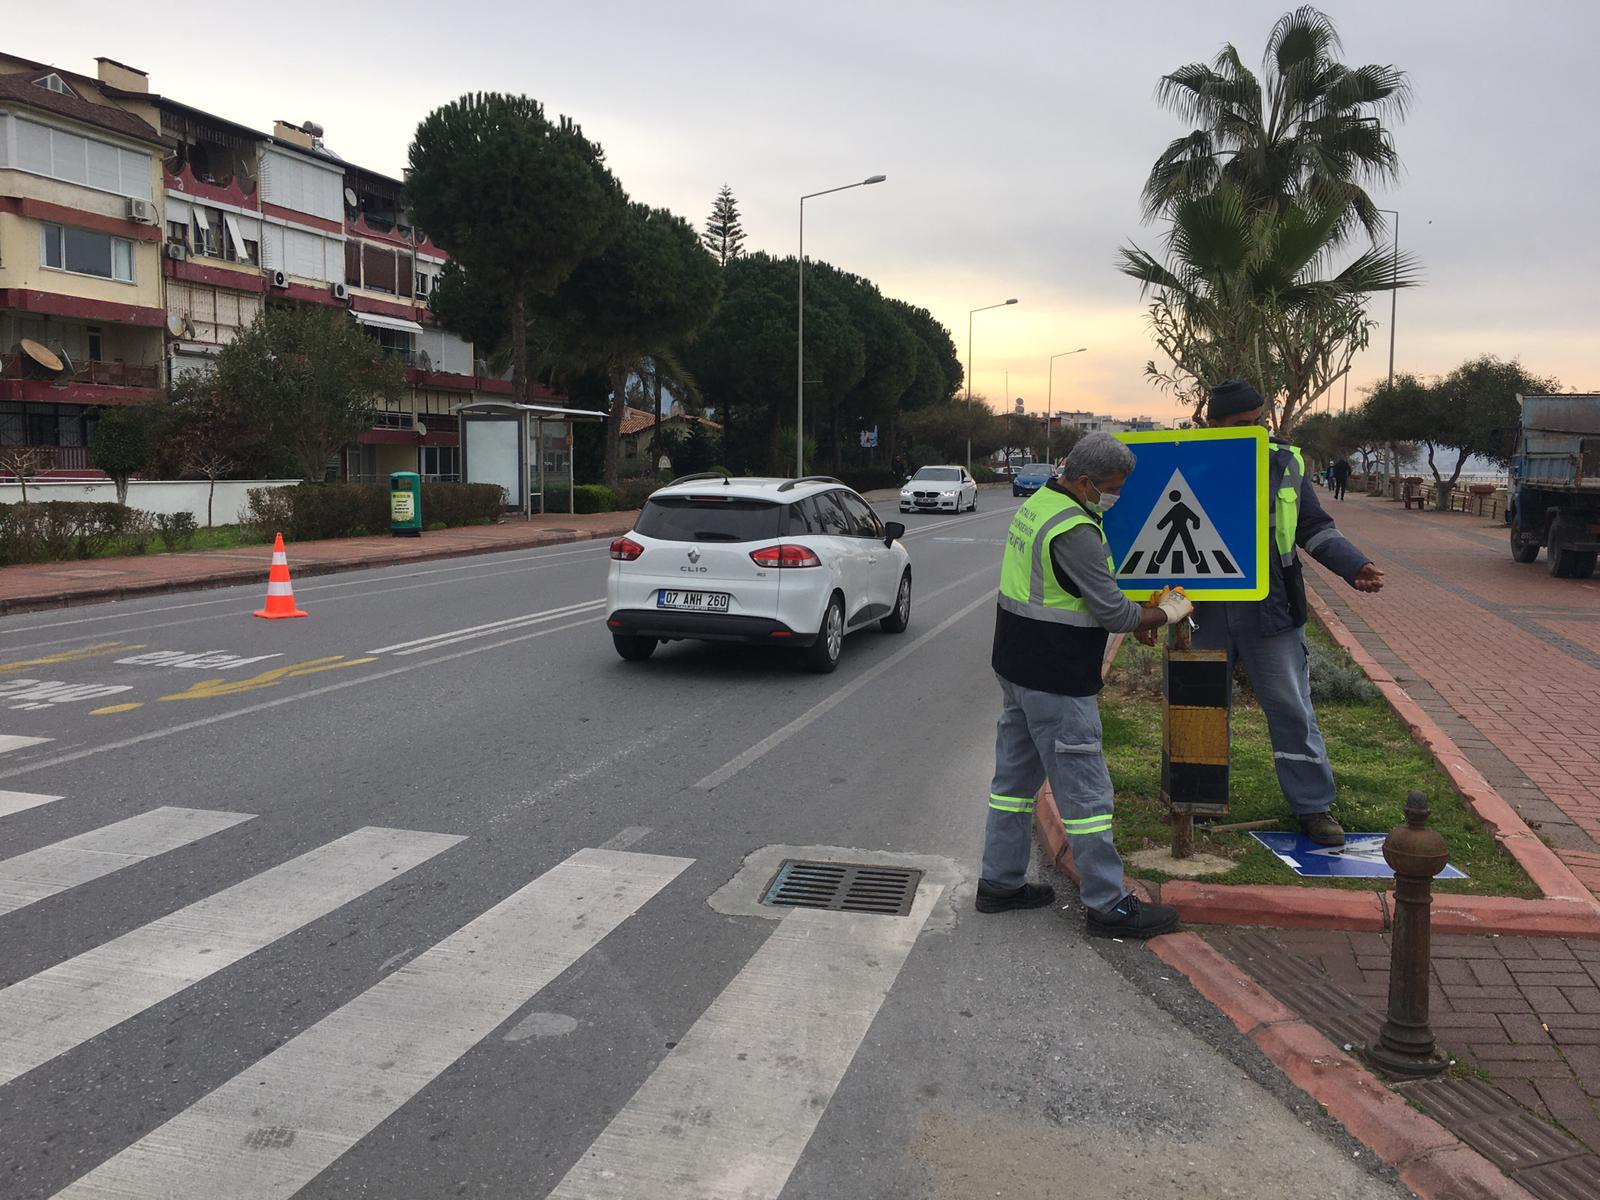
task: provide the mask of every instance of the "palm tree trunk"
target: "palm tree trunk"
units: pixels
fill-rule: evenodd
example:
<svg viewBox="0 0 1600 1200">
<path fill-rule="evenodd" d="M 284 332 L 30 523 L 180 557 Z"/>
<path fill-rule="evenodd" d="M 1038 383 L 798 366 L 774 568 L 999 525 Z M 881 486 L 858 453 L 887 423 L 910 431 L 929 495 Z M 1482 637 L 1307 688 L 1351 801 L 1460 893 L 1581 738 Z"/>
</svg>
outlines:
<svg viewBox="0 0 1600 1200">
<path fill-rule="evenodd" d="M 620 471 L 620 430 L 626 403 L 626 385 L 628 373 L 625 368 L 611 367 L 608 372 L 613 392 L 613 400 L 606 424 L 606 439 L 604 463 L 604 483 L 609 487 L 618 486 Z"/>
</svg>

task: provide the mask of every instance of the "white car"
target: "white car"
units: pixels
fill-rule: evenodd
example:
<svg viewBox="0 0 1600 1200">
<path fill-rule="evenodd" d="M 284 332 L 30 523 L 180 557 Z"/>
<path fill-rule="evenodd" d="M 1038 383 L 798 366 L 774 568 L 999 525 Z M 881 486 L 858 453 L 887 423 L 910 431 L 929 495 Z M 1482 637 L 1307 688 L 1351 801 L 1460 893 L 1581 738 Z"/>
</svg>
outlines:
<svg viewBox="0 0 1600 1200">
<path fill-rule="evenodd" d="M 909 624 L 912 576 L 901 523 L 884 523 L 861 496 L 837 480 L 822 476 L 797 479 L 733 479 L 720 475 L 695 475 L 674 481 L 649 496 L 631 533 L 611 542 L 606 617 L 618 653 L 630 662 L 648 659 L 661 642 L 685 639 L 803 647 L 810 670 L 829 673 L 837 666 L 846 634 L 876 622 L 887 633 L 902 633 Z"/>
<path fill-rule="evenodd" d="M 902 487 L 899 498 L 900 512 L 919 511 L 977 511 L 977 485 L 966 469 L 958 465 L 922 466 Z"/>
</svg>

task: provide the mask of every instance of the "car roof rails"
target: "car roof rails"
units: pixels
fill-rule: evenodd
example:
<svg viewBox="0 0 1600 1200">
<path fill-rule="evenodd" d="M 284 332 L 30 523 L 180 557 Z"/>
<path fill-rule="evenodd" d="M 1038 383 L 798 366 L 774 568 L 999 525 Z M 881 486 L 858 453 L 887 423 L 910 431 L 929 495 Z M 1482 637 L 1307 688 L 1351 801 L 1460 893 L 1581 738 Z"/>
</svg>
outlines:
<svg viewBox="0 0 1600 1200">
<path fill-rule="evenodd" d="M 726 487 L 730 484 L 730 479 L 726 474 L 717 472 L 706 472 L 692 474 L 674 479 L 664 486 L 669 487 L 697 481 L 716 479 L 721 479 Z"/>
<path fill-rule="evenodd" d="M 779 485 L 777 491 L 784 492 L 792 490 L 797 486 L 806 483 L 826 483 L 844 486 L 842 481 L 834 477 L 822 475 L 808 475 L 801 477 L 790 479 Z"/>
</svg>

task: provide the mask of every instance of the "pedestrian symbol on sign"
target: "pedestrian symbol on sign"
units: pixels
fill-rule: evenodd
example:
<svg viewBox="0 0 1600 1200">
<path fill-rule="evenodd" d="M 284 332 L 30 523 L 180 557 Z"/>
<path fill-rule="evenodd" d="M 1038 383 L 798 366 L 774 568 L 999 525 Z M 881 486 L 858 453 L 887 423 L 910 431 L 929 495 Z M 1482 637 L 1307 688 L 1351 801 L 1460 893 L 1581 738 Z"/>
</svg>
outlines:
<svg viewBox="0 0 1600 1200">
<path fill-rule="evenodd" d="M 1142 578 L 1192 575 L 1222 580 L 1245 578 L 1245 574 L 1230 555 L 1225 541 L 1180 470 L 1174 470 L 1165 488 L 1165 502 L 1155 504 L 1117 569 L 1118 581 L 1133 581 Z"/>
</svg>

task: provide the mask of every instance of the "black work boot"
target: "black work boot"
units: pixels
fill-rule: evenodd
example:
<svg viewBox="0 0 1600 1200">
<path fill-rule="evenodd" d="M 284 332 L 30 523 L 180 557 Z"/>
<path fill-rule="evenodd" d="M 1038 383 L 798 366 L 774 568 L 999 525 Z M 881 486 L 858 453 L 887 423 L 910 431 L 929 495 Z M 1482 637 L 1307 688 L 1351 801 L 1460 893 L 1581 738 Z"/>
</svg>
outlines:
<svg viewBox="0 0 1600 1200">
<path fill-rule="evenodd" d="M 1086 929 L 1091 936 L 1145 939 L 1172 932 L 1178 928 L 1180 918 L 1176 909 L 1168 906 L 1144 902 L 1130 893 L 1112 908 L 1100 910 L 1086 909 Z"/>
<path fill-rule="evenodd" d="M 1304 835 L 1318 845 L 1334 847 L 1345 845 L 1345 833 L 1341 825 L 1331 817 L 1331 812 L 1325 811 L 1299 817 L 1299 824 Z"/>
<path fill-rule="evenodd" d="M 977 890 L 975 906 L 979 913 L 994 913 L 1019 909 L 1031 909 L 1045 906 L 1053 902 L 1056 894 L 1050 885 L 1025 883 L 1017 888 L 1008 890 L 992 888 L 986 881 L 980 880 Z"/>
</svg>

